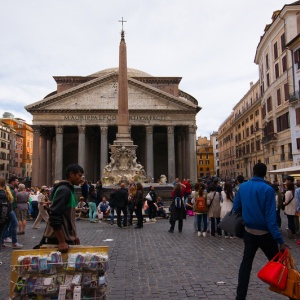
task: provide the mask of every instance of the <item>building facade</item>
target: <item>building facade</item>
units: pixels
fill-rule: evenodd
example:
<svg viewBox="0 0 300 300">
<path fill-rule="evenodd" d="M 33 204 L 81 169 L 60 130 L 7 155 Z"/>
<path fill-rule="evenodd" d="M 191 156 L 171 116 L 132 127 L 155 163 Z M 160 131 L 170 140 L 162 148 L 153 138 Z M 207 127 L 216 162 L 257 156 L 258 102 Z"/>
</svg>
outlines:
<svg viewBox="0 0 300 300">
<path fill-rule="evenodd" d="M 220 177 L 220 167 L 219 162 L 220 164 L 219 155 L 219 149 L 218 136 L 218 132 L 216 131 L 212 133 L 210 137 L 210 141 L 213 148 L 214 160 L 214 174 L 218 177 Z"/>
<path fill-rule="evenodd" d="M 197 171 L 198 178 L 210 176 L 215 175 L 214 161 L 214 157 L 213 146 L 211 143 L 212 142 L 206 138 L 208 137 L 199 137 L 198 136 L 196 150 L 197 148 L 197 159 L 198 173 Z"/>
<path fill-rule="evenodd" d="M 32 167 L 33 145 L 33 132 L 32 127 L 28 124 L 22 119 L 16 118 L 10 113 L 5 113 L 1 119 L 2 122 L 6 124 L 11 128 L 10 143 L 10 155 L 11 159 L 10 164 L 10 175 L 15 175 L 21 178 L 26 177 L 32 177 Z"/>
<path fill-rule="evenodd" d="M 8 179 L 11 173 L 10 166 L 11 157 L 10 148 L 11 144 L 10 141 L 11 129 L 4 123 L 0 121 L 0 176 L 6 179 Z"/>
<path fill-rule="evenodd" d="M 65 77 L 54 77 L 57 83 L 57 90 L 47 96 L 42 100 L 25 107 L 33 116 L 33 185 L 51 184 L 54 180 L 63 178 L 63 171 L 68 164 L 79 162 L 84 168 L 86 178 L 94 182 L 102 178 L 103 170 L 109 161 L 109 146 L 115 139 L 117 131 L 118 91 L 118 67 L 98 72 L 86 77 L 75 76 Z M 196 160 L 196 115 L 200 109 L 197 100 L 185 92 L 179 89 L 180 77 L 155 77 L 141 71 L 133 69 L 128 69 L 128 98 L 129 118 L 132 140 L 138 147 L 136 152 L 139 163 L 143 165 L 150 181 L 156 181 L 162 173 L 167 176 L 169 182 L 173 181 L 175 177 L 197 179 Z M 171 175 L 167 170 L 175 170 Z"/>
<path fill-rule="evenodd" d="M 242 99 L 237 103 L 233 109 L 234 118 L 233 125 L 234 129 L 235 151 L 235 177 L 238 175 L 242 175 L 248 180 L 252 175 L 252 170 L 254 165 L 258 162 L 264 162 L 262 142 L 261 109 L 261 101 L 259 80 L 254 84 L 250 82 L 250 89 Z"/>
<path fill-rule="evenodd" d="M 263 137 L 262 141 L 264 148 L 264 153 L 265 161 L 268 166 L 268 170 L 274 170 L 289 167 L 293 165 L 292 145 L 291 136 L 290 106 L 289 104 L 290 94 L 294 92 L 293 71 L 293 61 L 291 51 L 285 46 L 298 35 L 300 30 L 300 21 L 299 14 L 300 2 L 298 1 L 289 5 L 285 5 L 282 10 L 274 12 L 272 16 L 272 23 L 265 26 L 265 31 L 257 47 L 255 58 L 255 62 L 259 67 L 259 76 L 261 95 Z M 279 180 L 284 180 L 284 178 L 277 178 L 273 174 L 268 178 L 271 182 Z"/>
</svg>

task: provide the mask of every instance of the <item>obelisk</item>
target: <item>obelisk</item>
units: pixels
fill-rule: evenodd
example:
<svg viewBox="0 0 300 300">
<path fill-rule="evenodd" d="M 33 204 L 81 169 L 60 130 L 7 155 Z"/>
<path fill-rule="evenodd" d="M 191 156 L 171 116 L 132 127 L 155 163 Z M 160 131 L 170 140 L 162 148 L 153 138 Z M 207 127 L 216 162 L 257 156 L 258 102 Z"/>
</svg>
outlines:
<svg viewBox="0 0 300 300">
<path fill-rule="evenodd" d="M 128 89 L 127 66 L 127 58 L 126 45 L 124 37 L 124 32 L 122 28 L 121 35 L 121 39 L 119 49 L 119 63 L 118 86 L 118 111 L 117 120 L 118 132 L 116 136 L 117 139 L 114 142 L 114 144 L 120 145 L 120 143 L 124 145 L 134 145 L 130 135 L 129 128 L 129 122 L 128 99 Z"/>
<path fill-rule="evenodd" d="M 118 82 L 118 108 L 117 123 L 118 131 L 116 135 L 116 139 L 110 147 L 110 163 L 104 168 L 103 175 L 103 185 L 117 184 L 121 182 L 129 182 L 130 179 L 134 179 L 135 181 L 144 182 L 146 178 L 146 173 L 142 165 L 137 162 L 136 151 L 137 145 L 134 145 L 130 134 L 128 102 L 128 89 L 127 66 L 127 60 L 126 45 L 124 37 L 123 24 L 123 19 L 122 24 L 121 39 L 119 49 L 119 59 Z"/>
</svg>

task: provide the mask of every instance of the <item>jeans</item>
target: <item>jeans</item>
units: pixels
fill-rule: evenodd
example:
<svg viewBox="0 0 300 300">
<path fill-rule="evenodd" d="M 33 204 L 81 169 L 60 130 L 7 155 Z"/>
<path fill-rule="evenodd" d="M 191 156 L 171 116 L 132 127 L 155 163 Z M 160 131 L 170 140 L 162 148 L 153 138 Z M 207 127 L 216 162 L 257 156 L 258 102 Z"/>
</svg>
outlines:
<svg viewBox="0 0 300 300">
<path fill-rule="evenodd" d="M 135 211 L 135 213 L 137 217 L 137 227 L 142 228 L 143 226 L 143 218 L 142 209 L 142 205 L 141 205 L 137 206 L 137 207 Z"/>
<path fill-rule="evenodd" d="M 111 206 L 110 209 L 110 220 L 112 224 L 114 221 L 114 214 L 115 208 Z"/>
<path fill-rule="evenodd" d="M 32 213 L 31 215 L 34 220 L 37 218 L 39 212 L 38 205 L 38 201 L 32 201 L 31 204 L 32 209 Z"/>
<path fill-rule="evenodd" d="M 207 214 L 197 214 L 197 231 L 198 231 L 202 232 L 200 231 L 206 232 L 207 230 Z M 203 219 L 203 230 L 201 230 L 201 225 Z"/>
<path fill-rule="evenodd" d="M 211 222 L 211 236 L 215 236 L 215 232 L 216 224 L 217 226 L 220 222 L 220 218 L 210 218 Z M 220 237 L 222 234 L 222 232 L 220 228 L 217 228 L 217 233 Z"/>
<path fill-rule="evenodd" d="M 149 219 L 152 220 L 150 219 L 155 218 L 156 214 L 156 207 L 152 201 L 147 201 L 149 209 L 148 215 L 149 213 Z"/>
<path fill-rule="evenodd" d="M 11 211 L 10 215 L 9 216 L 10 221 L 9 222 L 6 226 L 5 230 L 2 236 L 2 244 L 4 243 L 4 239 L 8 237 L 10 237 L 12 238 L 12 242 L 13 244 L 17 243 L 17 237 L 18 221 L 16 215 L 14 211 Z"/>
<path fill-rule="evenodd" d="M 276 212 L 276 218 L 278 227 L 281 228 L 281 224 L 282 222 L 280 212 L 281 209 L 279 207 Z"/>
<path fill-rule="evenodd" d="M 123 213 L 123 227 L 126 227 L 127 225 L 127 207 L 118 207 L 116 208 L 117 212 L 117 223 L 118 227 L 121 227 L 121 210 Z"/>
<path fill-rule="evenodd" d="M 253 261 L 257 251 L 259 247 L 270 261 L 279 251 L 277 242 L 273 239 L 270 233 L 262 235 L 254 235 L 249 233 L 245 230 L 244 237 L 244 249 L 243 258 L 240 266 L 238 278 L 238 283 L 236 300 L 242 300 L 246 299 L 250 277 Z"/>
<path fill-rule="evenodd" d="M 296 232 L 295 227 L 295 216 L 293 215 L 287 215 L 288 223 L 288 227 L 292 233 L 293 234 L 297 233 Z"/>
<path fill-rule="evenodd" d="M 134 206 L 133 202 L 129 202 L 128 205 L 129 221 L 129 225 L 132 225 L 133 223 L 132 224 L 133 220 L 133 216 Z"/>
<path fill-rule="evenodd" d="M 90 202 L 88 203 L 89 207 L 89 220 L 93 222 L 94 221 L 96 220 L 97 213 L 96 204 L 94 202 Z"/>
</svg>

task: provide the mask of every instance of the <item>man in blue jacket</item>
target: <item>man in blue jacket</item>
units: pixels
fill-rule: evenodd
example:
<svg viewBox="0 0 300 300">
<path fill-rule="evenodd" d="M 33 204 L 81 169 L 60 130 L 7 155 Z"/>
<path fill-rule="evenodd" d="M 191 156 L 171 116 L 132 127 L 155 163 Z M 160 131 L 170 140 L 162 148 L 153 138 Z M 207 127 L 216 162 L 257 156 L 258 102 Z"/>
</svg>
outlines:
<svg viewBox="0 0 300 300">
<path fill-rule="evenodd" d="M 252 266 L 253 261 L 259 247 L 270 261 L 278 253 L 279 249 L 283 251 L 286 247 L 276 221 L 276 209 L 275 192 L 273 188 L 265 182 L 264 178 L 267 171 L 266 165 L 262 163 L 257 163 L 253 168 L 253 178 L 245 183 L 241 184 L 239 190 L 236 195 L 234 200 L 233 209 L 237 212 L 241 212 L 245 224 L 244 243 L 244 248 L 243 259 L 241 263 L 239 271 L 237 293 L 236 300 L 246 299 Z"/>
</svg>

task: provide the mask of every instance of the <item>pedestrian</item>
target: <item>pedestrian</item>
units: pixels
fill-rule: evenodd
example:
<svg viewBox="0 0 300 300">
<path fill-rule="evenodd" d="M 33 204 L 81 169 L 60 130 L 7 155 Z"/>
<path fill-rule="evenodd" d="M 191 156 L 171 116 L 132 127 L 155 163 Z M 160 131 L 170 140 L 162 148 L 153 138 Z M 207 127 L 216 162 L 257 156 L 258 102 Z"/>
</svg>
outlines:
<svg viewBox="0 0 300 300">
<path fill-rule="evenodd" d="M 77 164 L 70 164 L 65 171 L 65 176 L 66 180 L 62 180 L 54 187 L 52 204 L 49 210 L 49 219 L 44 234 L 44 244 L 53 244 L 58 245 L 58 251 L 67 252 L 69 248 L 69 245 L 79 245 L 80 241 L 77 235 L 76 228 L 76 206 L 77 202 L 75 196 L 75 192 L 74 185 L 77 186 L 82 182 L 82 176 L 84 172 L 83 168 Z"/>
<path fill-rule="evenodd" d="M 136 186 L 135 184 L 131 184 L 130 186 L 129 184 L 128 197 L 128 206 L 129 222 L 129 226 L 132 226 L 133 224 L 133 217 L 134 207 L 136 196 Z"/>
<path fill-rule="evenodd" d="M 221 211 L 220 200 L 220 195 L 218 191 L 216 190 L 218 186 L 218 185 L 211 184 L 209 187 L 209 192 L 207 195 L 207 204 L 209 208 L 208 211 L 208 217 L 210 220 L 211 224 L 211 228 L 210 230 L 211 236 L 215 237 L 216 228 L 217 228 L 217 232 L 219 239 L 222 235 L 222 230 L 216 226 L 220 223 L 220 215 Z"/>
<path fill-rule="evenodd" d="M 298 223 L 300 220 L 300 188 L 298 183 L 297 186 L 297 187 L 295 191 L 296 207 L 296 216 L 294 217 L 298 218 Z M 300 245 L 300 239 L 295 242 Z"/>
<path fill-rule="evenodd" d="M 236 194 L 237 193 L 241 184 L 244 182 L 244 176 L 242 175 L 238 175 L 236 179 L 236 184 L 233 190 Z"/>
<path fill-rule="evenodd" d="M 97 196 L 94 185 L 91 185 L 88 192 L 88 199 L 89 213 L 89 217 L 90 223 L 96 223 L 97 211 Z"/>
<path fill-rule="evenodd" d="M 17 234 L 19 235 L 21 234 L 25 234 L 26 225 L 26 221 L 29 216 L 29 194 L 25 189 L 25 185 L 23 184 L 19 184 L 19 190 L 17 194 L 16 195 L 16 214 L 18 221 L 18 230 Z"/>
<path fill-rule="evenodd" d="M 6 225 L 5 231 L 3 236 L 4 238 L 4 243 L 12 243 L 12 248 L 16 249 L 20 249 L 23 248 L 23 245 L 19 243 L 18 242 L 17 238 L 18 222 L 15 212 L 16 204 L 16 190 L 19 184 L 19 181 L 17 177 L 13 175 L 9 178 L 8 183 L 8 187 L 13 198 L 12 207 L 9 217 L 10 221 L 7 227 Z"/>
<path fill-rule="evenodd" d="M 232 210 L 233 202 L 235 194 L 233 191 L 232 185 L 230 181 L 226 181 L 224 185 L 224 189 L 221 193 L 221 197 L 222 199 L 221 204 L 220 202 L 221 208 L 220 219 L 222 220 L 225 216 L 226 214 Z M 228 238 L 230 235 L 230 238 L 233 238 L 233 236 L 229 234 L 227 233 L 229 232 L 224 231 L 225 238 Z"/>
<path fill-rule="evenodd" d="M 110 198 L 109 200 L 111 212 L 110 210 L 110 219 L 111 225 L 114 225 L 114 220 L 115 204 L 115 195 L 117 189 L 119 189 L 115 186 L 111 193 L 110 194 Z"/>
<path fill-rule="evenodd" d="M 290 238 L 294 238 L 296 233 L 295 224 L 295 217 L 297 205 L 296 200 L 294 196 L 294 183 L 290 181 L 286 184 L 287 190 L 285 194 L 285 199 L 283 203 L 284 207 L 284 211 L 287 217 L 288 221 L 288 237 Z"/>
<path fill-rule="evenodd" d="M 207 211 L 199 211 L 197 207 L 197 199 L 199 198 L 203 198 L 200 200 L 206 201 L 206 196 L 204 193 L 203 185 L 202 187 L 197 181 L 194 186 L 194 190 L 192 193 L 193 199 L 192 204 L 193 202 L 193 209 L 195 214 L 197 230 L 197 234 L 200 238 L 201 235 L 206 238 L 207 230 Z M 203 228 L 202 226 L 203 223 Z"/>
<path fill-rule="evenodd" d="M 150 186 L 149 196 L 150 196 L 148 200 L 147 198 L 148 209 L 148 213 L 150 222 L 156 222 L 156 218 L 157 204 L 157 196 L 154 190 L 154 186 Z"/>
<path fill-rule="evenodd" d="M 40 223 L 43 219 L 47 224 L 49 217 L 47 210 L 48 206 L 51 204 L 51 200 L 50 202 L 47 195 L 47 191 L 45 188 L 41 188 L 41 189 L 38 195 L 38 205 L 39 213 L 33 225 L 32 226 L 33 229 L 38 229 Z"/>
<path fill-rule="evenodd" d="M 8 193 L 5 185 L 5 179 L 2 177 L 0 177 L 0 239 L 1 237 L 0 249 L 1 251 L 2 243 L 2 236 L 6 227 L 7 225 L 8 227 L 9 221 L 10 213 L 12 209 L 12 204 L 13 198 L 11 194 L 12 193 Z"/>
<path fill-rule="evenodd" d="M 161 197 L 159 195 L 157 198 L 157 207 L 158 205 L 157 215 L 158 217 L 162 217 L 166 219 L 169 219 L 169 215 L 168 217 L 166 210 L 164 208 L 164 202 L 163 202 Z"/>
<path fill-rule="evenodd" d="M 259 247 L 270 261 L 278 252 L 278 243 L 280 246 L 279 250 L 284 250 L 286 247 L 276 221 L 276 215 L 275 192 L 273 188 L 263 180 L 267 171 L 266 165 L 262 163 L 257 163 L 253 168 L 253 175 L 252 179 L 242 184 L 241 185 L 239 190 L 235 197 L 233 207 L 234 211 L 242 213 L 245 226 L 244 241 L 244 249 L 243 258 L 239 269 L 237 293 L 236 300 L 246 299 L 253 261 Z"/>
<path fill-rule="evenodd" d="M 283 208 L 283 196 L 279 189 L 279 185 L 277 184 L 272 184 L 272 186 L 275 192 L 276 207 L 276 211 L 277 223 L 280 231 L 281 229 L 281 224 L 282 222 L 280 213 L 282 208 Z"/>
<path fill-rule="evenodd" d="M 139 229 L 143 228 L 143 216 L 142 211 L 144 204 L 144 189 L 142 184 L 138 182 L 136 186 L 136 195 L 134 207 L 136 216 L 137 216 L 137 224 L 135 227 L 135 229 Z"/>
<path fill-rule="evenodd" d="M 109 203 L 104 195 L 102 198 L 102 200 L 97 207 L 97 212 L 99 221 L 100 223 L 103 218 L 104 217 L 105 217 L 109 216 L 110 212 L 110 208 Z"/>
<path fill-rule="evenodd" d="M 33 221 L 35 221 L 37 217 L 39 212 L 38 205 L 38 195 L 36 193 L 35 189 L 33 189 L 30 194 L 29 198 L 30 198 L 31 211 L 31 215 L 33 219 Z"/>
<path fill-rule="evenodd" d="M 171 208 L 171 215 L 169 223 L 170 221 L 171 226 L 168 232 L 173 233 L 174 233 L 174 230 L 176 221 L 178 221 L 178 229 L 179 233 L 181 233 L 183 228 L 183 219 L 186 219 L 186 211 L 184 205 L 184 203 L 182 199 L 184 195 L 184 193 L 182 190 L 182 185 L 178 183 L 178 184 L 175 185 L 171 195 L 173 200 L 172 199 Z"/>
<path fill-rule="evenodd" d="M 127 228 L 127 213 L 128 195 L 128 191 L 126 188 L 125 183 L 121 183 L 120 187 L 115 193 L 115 204 L 114 202 L 117 212 L 117 224 L 118 228 L 122 228 L 121 222 L 122 224 L 121 211 L 123 214 L 123 228 Z"/>
</svg>

